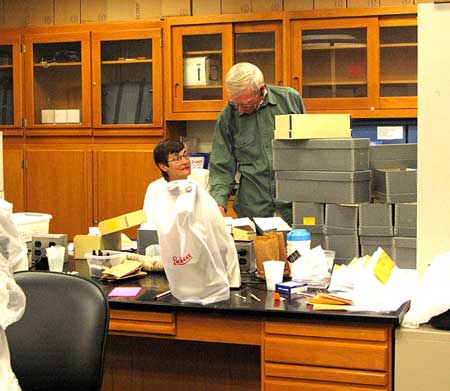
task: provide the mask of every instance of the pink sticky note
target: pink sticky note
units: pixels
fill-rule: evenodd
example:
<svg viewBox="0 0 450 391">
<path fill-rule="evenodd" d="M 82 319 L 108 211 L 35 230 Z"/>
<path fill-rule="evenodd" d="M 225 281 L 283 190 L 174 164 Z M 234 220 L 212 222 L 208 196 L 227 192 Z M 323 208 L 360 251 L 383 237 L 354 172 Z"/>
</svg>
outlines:
<svg viewBox="0 0 450 391">
<path fill-rule="evenodd" d="M 139 287 L 116 287 L 110 292 L 108 296 L 110 297 L 115 296 L 129 297 L 133 297 L 137 295 L 140 291 L 143 288 Z"/>
</svg>

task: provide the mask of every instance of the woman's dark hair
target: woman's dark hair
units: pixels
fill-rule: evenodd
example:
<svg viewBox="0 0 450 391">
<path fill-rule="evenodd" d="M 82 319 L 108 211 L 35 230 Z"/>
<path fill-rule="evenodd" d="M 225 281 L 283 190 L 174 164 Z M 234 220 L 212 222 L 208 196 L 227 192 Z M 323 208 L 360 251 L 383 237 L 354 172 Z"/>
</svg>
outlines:
<svg viewBox="0 0 450 391">
<path fill-rule="evenodd" d="M 169 154 L 174 153 L 178 153 L 184 149 L 185 145 L 181 142 L 176 140 L 170 139 L 166 139 L 157 144 L 154 150 L 153 154 L 155 162 L 159 169 L 159 164 L 163 164 L 168 166 L 168 160 Z M 167 181 L 168 178 L 168 174 L 160 169 L 163 176 Z"/>
</svg>

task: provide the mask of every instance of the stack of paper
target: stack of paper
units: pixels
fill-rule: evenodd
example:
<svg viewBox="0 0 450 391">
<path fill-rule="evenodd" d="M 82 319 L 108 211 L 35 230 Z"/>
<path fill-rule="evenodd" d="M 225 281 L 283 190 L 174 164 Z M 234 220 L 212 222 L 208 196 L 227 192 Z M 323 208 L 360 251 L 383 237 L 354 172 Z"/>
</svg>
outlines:
<svg viewBox="0 0 450 391">
<path fill-rule="evenodd" d="M 130 260 L 125 260 L 124 262 L 118 265 L 112 267 L 103 271 L 101 277 L 102 280 L 114 281 L 118 280 L 122 280 L 134 277 L 142 277 L 148 274 L 145 272 L 141 271 L 142 267 L 142 262 Z"/>
<path fill-rule="evenodd" d="M 330 281 L 330 274 L 328 270 L 328 263 L 324 252 L 321 246 L 317 246 L 302 256 L 297 260 L 291 264 L 291 275 L 293 281 L 297 281 L 306 282 L 310 288 L 327 288 Z"/>
</svg>

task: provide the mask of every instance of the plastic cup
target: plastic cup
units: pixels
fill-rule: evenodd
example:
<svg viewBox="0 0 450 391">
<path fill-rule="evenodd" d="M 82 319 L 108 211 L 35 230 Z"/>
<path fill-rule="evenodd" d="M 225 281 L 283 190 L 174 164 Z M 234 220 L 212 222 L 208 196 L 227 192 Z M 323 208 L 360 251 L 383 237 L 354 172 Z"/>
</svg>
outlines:
<svg viewBox="0 0 450 391">
<path fill-rule="evenodd" d="M 271 290 L 271 291 L 275 290 L 275 284 L 283 282 L 283 274 L 285 266 L 285 262 L 274 260 L 269 261 L 262 262 L 264 268 L 267 290 Z"/>
<path fill-rule="evenodd" d="M 325 255 L 327 262 L 328 267 L 328 271 L 331 271 L 333 267 L 335 256 L 335 251 L 331 250 L 324 250 Z"/>
<path fill-rule="evenodd" d="M 64 263 L 65 252 L 66 248 L 63 246 L 52 246 L 46 249 L 46 253 L 48 260 L 49 269 L 50 271 L 61 272 L 63 271 Z"/>
</svg>

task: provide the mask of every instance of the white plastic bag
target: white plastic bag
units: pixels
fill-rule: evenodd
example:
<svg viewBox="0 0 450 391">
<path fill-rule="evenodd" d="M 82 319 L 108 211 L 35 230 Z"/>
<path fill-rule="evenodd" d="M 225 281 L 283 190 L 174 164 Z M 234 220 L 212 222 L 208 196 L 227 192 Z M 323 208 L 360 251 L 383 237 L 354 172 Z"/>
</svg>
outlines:
<svg viewBox="0 0 450 391">
<path fill-rule="evenodd" d="M 11 369 L 9 351 L 5 333 L 5 329 L 11 324 L 18 320 L 22 317 L 25 307 L 25 296 L 22 290 L 16 283 L 13 277 L 12 270 L 23 258 L 26 254 L 27 250 L 25 244 L 18 240 L 18 234 L 11 220 L 8 212 L 0 208 L 0 390 L 16 391 L 20 390 L 17 380 Z"/>
<path fill-rule="evenodd" d="M 427 323 L 432 317 L 440 314 L 450 309 L 450 252 L 437 256 L 429 267 L 425 271 L 419 283 L 414 296 L 411 301 L 410 309 L 405 315 L 401 323 L 403 327 L 415 328 L 419 327 L 421 323 Z"/>
<path fill-rule="evenodd" d="M 190 180 L 179 180 L 169 182 L 161 181 L 159 187 L 150 194 L 152 208 L 149 216 L 157 228 L 162 260 L 169 283 L 172 295 L 182 302 L 191 302 L 203 304 L 207 304 L 228 299 L 230 286 L 235 287 L 240 286 L 240 271 L 236 251 L 233 240 L 227 232 L 223 218 L 216 203 L 206 191 Z"/>
</svg>

